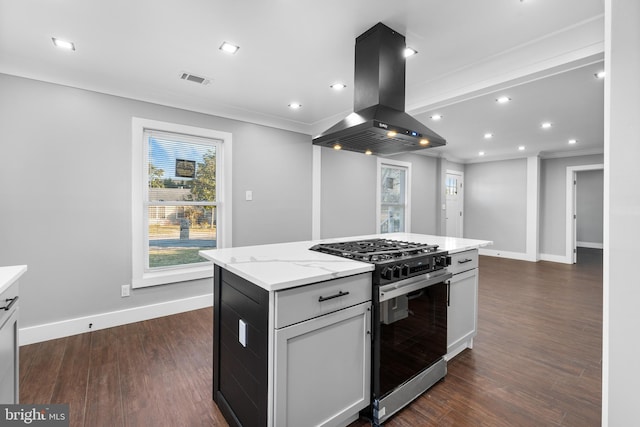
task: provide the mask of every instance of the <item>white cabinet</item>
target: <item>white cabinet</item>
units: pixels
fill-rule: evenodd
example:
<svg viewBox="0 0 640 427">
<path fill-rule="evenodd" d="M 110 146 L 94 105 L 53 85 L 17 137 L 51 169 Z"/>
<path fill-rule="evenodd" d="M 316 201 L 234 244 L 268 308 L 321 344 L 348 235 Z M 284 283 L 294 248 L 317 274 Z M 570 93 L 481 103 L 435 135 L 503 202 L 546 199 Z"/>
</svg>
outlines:
<svg viewBox="0 0 640 427">
<path fill-rule="evenodd" d="M 477 334 L 477 322 L 478 312 L 477 308 L 478 298 L 478 250 L 471 250 L 452 255 L 452 263 L 449 269 L 453 274 L 449 282 L 448 310 L 447 315 L 447 352 L 446 359 L 450 360 L 466 348 L 472 348 L 474 338 Z"/>
<path fill-rule="evenodd" d="M 275 383 L 274 404 L 274 426 L 282 427 L 313 426 L 343 426 L 356 419 L 360 410 L 368 406 L 370 402 L 371 320 L 371 279 L 369 274 L 303 287 L 276 293 L 276 326 L 274 344 Z M 307 313 L 306 319 L 300 319 L 299 313 Z M 316 313 L 316 317 L 309 318 L 311 313 Z"/>
<path fill-rule="evenodd" d="M 4 292 L 0 293 L 0 404 L 17 404 L 19 399 L 19 373 L 18 332 L 18 282 L 11 284 Z"/>
</svg>

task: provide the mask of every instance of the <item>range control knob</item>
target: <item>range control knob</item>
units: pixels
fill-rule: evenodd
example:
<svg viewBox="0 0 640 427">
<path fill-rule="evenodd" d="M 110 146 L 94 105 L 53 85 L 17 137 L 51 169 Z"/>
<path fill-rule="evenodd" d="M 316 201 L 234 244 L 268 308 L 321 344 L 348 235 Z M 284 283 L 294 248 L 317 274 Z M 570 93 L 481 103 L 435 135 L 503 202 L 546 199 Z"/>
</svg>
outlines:
<svg viewBox="0 0 640 427">
<path fill-rule="evenodd" d="M 409 270 L 410 268 L 408 264 L 403 264 L 401 267 L 401 275 L 405 277 L 409 276 Z"/>
<path fill-rule="evenodd" d="M 436 266 L 442 267 L 446 267 L 450 265 L 451 265 L 451 256 L 447 256 L 444 255 L 436 257 L 435 262 Z"/>
<path fill-rule="evenodd" d="M 391 280 L 392 278 L 393 271 L 392 268 L 388 267 L 384 267 L 381 271 L 381 273 L 380 274 L 383 279 L 387 280 Z"/>
<path fill-rule="evenodd" d="M 393 266 L 393 277 L 398 278 L 400 278 L 401 271 L 401 267 L 400 265 L 397 265 Z"/>
</svg>

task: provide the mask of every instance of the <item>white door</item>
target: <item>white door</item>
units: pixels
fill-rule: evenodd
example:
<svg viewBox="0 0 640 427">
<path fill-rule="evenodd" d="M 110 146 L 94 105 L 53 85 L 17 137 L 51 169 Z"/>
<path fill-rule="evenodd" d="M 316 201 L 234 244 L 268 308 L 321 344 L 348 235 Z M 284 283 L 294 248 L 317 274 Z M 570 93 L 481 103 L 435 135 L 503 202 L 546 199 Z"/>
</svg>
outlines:
<svg viewBox="0 0 640 427">
<path fill-rule="evenodd" d="M 446 202 L 446 235 L 452 237 L 463 237 L 463 173 L 458 171 L 447 171 L 445 184 Z"/>
</svg>

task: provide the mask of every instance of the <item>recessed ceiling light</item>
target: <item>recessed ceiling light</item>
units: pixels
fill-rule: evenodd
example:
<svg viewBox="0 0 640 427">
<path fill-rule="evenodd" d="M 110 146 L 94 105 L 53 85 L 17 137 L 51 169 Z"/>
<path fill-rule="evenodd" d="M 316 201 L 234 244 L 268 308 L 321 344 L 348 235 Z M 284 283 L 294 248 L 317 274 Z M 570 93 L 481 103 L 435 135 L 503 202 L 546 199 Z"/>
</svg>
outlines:
<svg viewBox="0 0 640 427">
<path fill-rule="evenodd" d="M 218 48 L 223 51 L 230 54 L 234 54 L 239 50 L 239 46 L 231 44 L 231 43 L 224 41 L 220 47 Z"/>
<path fill-rule="evenodd" d="M 415 49 L 408 47 L 406 47 L 403 52 L 404 57 L 406 58 L 414 55 L 418 53 Z"/>
<path fill-rule="evenodd" d="M 606 74 L 605 71 L 599 71 L 599 72 L 594 74 L 594 76 L 598 79 L 602 79 L 604 78 Z"/>
<path fill-rule="evenodd" d="M 576 144 L 577 142 L 577 140 L 575 139 L 571 139 L 567 142 L 570 144 Z"/>
<path fill-rule="evenodd" d="M 335 83 L 329 86 L 335 90 L 341 90 L 347 87 L 345 86 L 347 85 L 340 83 Z"/>
<path fill-rule="evenodd" d="M 480 155 L 478 156 L 484 156 L 485 154 L 485 152 L 484 151 L 480 151 L 478 154 Z"/>
<path fill-rule="evenodd" d="M 519 151 L 523 151 L 525 150 L 525 146 L 519 146 L 518 149 Z"/>
<path fill-rule="evenodd" d="M 484 136 L 485 139 L 491 139 L 493 136 L 493 134 L 491 133 L 485 133 Z"/>
<path fill-rule="evenodd" d="M 298 109 L 302 107 L 302 105 L 298 103 L 294 102 L 287 105 L 292 109 Z"/>
<path fill-rule="evenodd" d="M 433 120 L 437 121 L 442 119 L 443 117 L 443 116 L 439 114 L 435 114 L 430 117 Z"/>
<path fill-rule="evenodd" d="M 372 155 L 372 151 L 368 149 L 365 151 L 366 156 L 367 155 Z"/>
<path fill-rule="evenodd" d="M 74 43 L 52 37 L 52 39 L 54 46 L 58 47 L 58 48 L 66 50 L 75 51 L 75 48 Z"/>
<path fill-rule="evenodd" d="M 341 148 L 342 148 L 340 144 L 336 144 L 332 147 L 336 150 L 341 150 Z"/>
<path fill-rule="evenodd" d="M 553 127 L 551 126 L 553 125 L 549 122 L 544 122 L 541 124 L 541 128 L 546 129 Z"/>
<path fill-rule="evenodd" d="M 507 103 L 511 100 L 511 98 L 507 96 L 502 96 L 498 98 L 497 97 L 496 102 L 497 102 L 502 104 Z"/>
</svg>

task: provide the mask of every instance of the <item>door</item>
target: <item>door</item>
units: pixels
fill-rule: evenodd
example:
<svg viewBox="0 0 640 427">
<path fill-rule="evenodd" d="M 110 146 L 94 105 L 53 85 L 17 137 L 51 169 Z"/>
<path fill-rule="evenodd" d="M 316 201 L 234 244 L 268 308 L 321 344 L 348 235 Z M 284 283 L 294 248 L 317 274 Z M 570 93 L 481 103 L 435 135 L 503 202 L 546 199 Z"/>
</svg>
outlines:
<svg viewBox="0 0 640 427">
<path fill-rule="evenodd" d="M 275 426 L 282 427 L 313 426 L 330 426 L 345 425 L 347 420 L 370 404 L 371 331 L 371 303 L 367 302 L 276 330 L 275 335 Z"/>
<path fill-rule="evenodd" d="M 374 379 L 374 395 L 380 399 L 433 364 L 446 354 L 447 342 L 447 284 L 443 282 L 429 286 L 382 301 L 379 306 L 380 314 L 379 337 L 379 365 L 374 362 L 374 366 L 379 366 L 378 377 Z"/>
<path fill-rule="evenodd" d="M 446 198 L 446 236 L 455 237 L 463 237 L 463 173 L 458 171 L 447 171 L 446 176 L 446 184 L 445 188 Z"/>
</svg>

